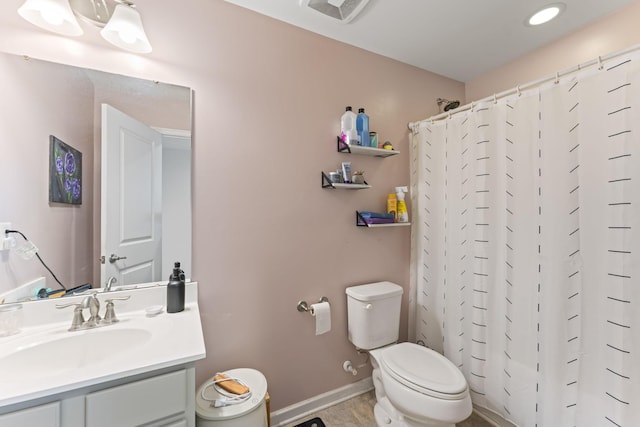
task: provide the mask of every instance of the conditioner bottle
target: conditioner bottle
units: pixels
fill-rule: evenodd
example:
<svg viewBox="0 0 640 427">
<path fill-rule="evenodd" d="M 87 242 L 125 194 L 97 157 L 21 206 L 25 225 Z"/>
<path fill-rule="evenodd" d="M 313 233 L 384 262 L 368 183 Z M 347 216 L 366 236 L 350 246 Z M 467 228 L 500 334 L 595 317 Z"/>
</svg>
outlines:
<svg viewBox="0 0 640 427">
<path fill-rule="evenodd" d="M 404 187 L 396 187 L 397 207 L 397 223 L 406 223 L 409 221 L 408 216 L 407 207 L 405 201 L 405 194 L 408 190 L 406 186 Z"/>
<path fill-rule="evenodd" d="M 396 194 L 390 193 L 392 194 L 388 194 L 387 203 L 387 213 L 389 214 L 393 214 L 394 216 L 394 222 L 397 222 L 397 198 Z"/>
<path fill-rule="evenodd" d="M 359 111 L 356 117 L 356 128 L 358 136 L 360 141 L 360 145 L 367 147 L 370 146 L 369 118 L 366 114 L 364 108 L 359 108 Z"/>
</svg>

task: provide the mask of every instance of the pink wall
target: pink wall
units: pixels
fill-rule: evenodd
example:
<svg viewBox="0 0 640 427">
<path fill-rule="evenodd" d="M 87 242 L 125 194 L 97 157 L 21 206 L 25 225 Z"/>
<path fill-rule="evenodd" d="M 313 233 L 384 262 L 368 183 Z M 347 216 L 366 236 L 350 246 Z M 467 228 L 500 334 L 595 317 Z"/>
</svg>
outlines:
<svg viewBox="0 0 640 427">
<path fill-rule="evenodd" d="M 599 56 L 603 56 L 640 43 L 640 33 L 637 26 L 640 21 L 640 1 L 636 1 L 628 6 L 559 40 L 522 57 L 504 66 L 498 68 L 478 78 L 466 83 L 466 98 L 467 102 L 480 99 L 545 77 L 595 59 Z"/>
<path fill-rule="evenodd" d="M 410 228 L 366 229 L 354 226 L 355 209 L 384 210 L 386 196 L 395 186 L 409 184 L 408 123 L 437 113 L 436 97 L 463 98 L 463 84 L 324 38 L 218 0 L 199 1 L 137 0 L 154 52 L 146 56 L 131 55 L 108 46 L 91 27 L 82 38 L 70 39 L 44 33 L 22 21 L 15 12 L 23 0 L 5 0 L 0 7 L 0 50 L 193 87 L 194 92 L 193 215 L 193 277 L 200 282 L 200 305 L 208 357 L 197 365 L 197 383 L 216 371 L 237 367 L 255 367 L 267 376 L 274 411 L 368 376 L 365 369 L 356 378 L 341 371 L 344 359 L 361 360 L 347 338 L 345 287 L 378 280 L 393 280 L 409 290 Z M 382 141 L 390 140 L 402 154 L 385 160 L 335 153 L 335 140 L 344 106 L 365 107 Z M 336 169 L 342 161 L 352 161 L 355 168 L 364 169 L 372 189 L 360 191 L 323 190 L 320 186 L 320 172 Z M 298 300 L 314 301 L 326 295 L 333 305 L 332 332 L 316 337 L 312 317 L 295 311 Z M 403 309 L 402 336 L 407 337 L 407 297 L 405 293 Z"/>
</svg>

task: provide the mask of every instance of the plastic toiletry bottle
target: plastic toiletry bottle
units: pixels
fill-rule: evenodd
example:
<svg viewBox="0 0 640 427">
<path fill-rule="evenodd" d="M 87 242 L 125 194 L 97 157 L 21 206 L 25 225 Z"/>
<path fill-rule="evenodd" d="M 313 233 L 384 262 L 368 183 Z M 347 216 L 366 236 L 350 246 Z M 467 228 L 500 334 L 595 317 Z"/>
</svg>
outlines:
<svg viewBox="0 0 640 427">
<path fill-rule="evenodd" d="M 390 193 L 389 195 L 388 193 L 387 204 L 387 213 L 389 214 L 393 214 L 394 216 L 394 222 L 397 222 L 397 198 L 396 194 Z"/>
<path fill-rule="evenodd" d="M 405 194 L 408 190 L 406 186 L 402 187 L 396 187 L 397 207 L 397 223 L 406 223 L 409 221 L 408 216 L 407 207 L 405 201 Z"/>
<path fill-rule="evenodd" d="M 356 128 L 358 137 L 360 141 L 360 145 L 367 147 L 370 146 L 369 120 L 369 117 L 365 113 L 365 108 L 359 108 L 358 113 L 356 119 Z"/>
<path fill-rule="evenodd" d="M 180 262 L 175 262 L 173 272 L 170 276 L 168 285 L 167 286 L 167 313 L 176 313 L 184 310 L 185 298 L 185 276 L 183 270 L 180 269 Z"/>
<path fill-rule="evenodd" d="M 344 184 L 351 183 L 352 174 L 351 173 L 351 162 L 342 162 L 342 164 L 343 182 L 346 183 Z"/>
<path fill-rule="evenodd" d="M 341 138 L 343 142 L 349 145 L 356 145 L 358 144 L 356 128 L 356 114 L 352 110 L 352 106 L 347 106 L 345 112 L 341 118 Z"/>
</svg>

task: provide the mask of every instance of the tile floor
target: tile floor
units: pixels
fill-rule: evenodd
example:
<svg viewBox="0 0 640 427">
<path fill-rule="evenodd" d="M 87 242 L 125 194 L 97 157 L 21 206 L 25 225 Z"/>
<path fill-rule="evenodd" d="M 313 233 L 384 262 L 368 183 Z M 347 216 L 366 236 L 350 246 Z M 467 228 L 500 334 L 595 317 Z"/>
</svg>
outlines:
<svg viewBox="0 0 640 427">
<path fill-rule="evenodd" d="M 375 404 L 375 396 L 373 390 L 361 395 L 308 416 L 302 419 L 292 423 L 284 425 L 283 427 L 293 427 L 298 424 L 314 417 L 320 417 L 327 427 L 375 427 L 376 425 L 373 415 L 373 407 Z M 491 427 L 492 425 L 479 416 L 473 413 L 468 419 L 456 425 L 456 427 Z"/>
</svg>

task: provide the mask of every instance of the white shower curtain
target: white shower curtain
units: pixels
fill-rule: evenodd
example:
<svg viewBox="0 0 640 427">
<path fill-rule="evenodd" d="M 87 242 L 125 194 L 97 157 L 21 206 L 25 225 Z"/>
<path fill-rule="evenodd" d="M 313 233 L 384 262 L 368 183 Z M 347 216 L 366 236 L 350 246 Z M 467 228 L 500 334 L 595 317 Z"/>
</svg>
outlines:
<svg viewBox="0 0 640 427">
<path fill-rule="evenodd" d="M 474 403 L 498 413 L 520 426 L 640 426 L 640 55 L 630 52 L 591 69 L 513 96 L 474 105 L 472 110 L 433 122 L 426 120 L 415 124 L 412 138 L 413 162 L 413 244 L 416 339 L 439 351 L 459 366 L 467 379 Z"/>
</svg>

